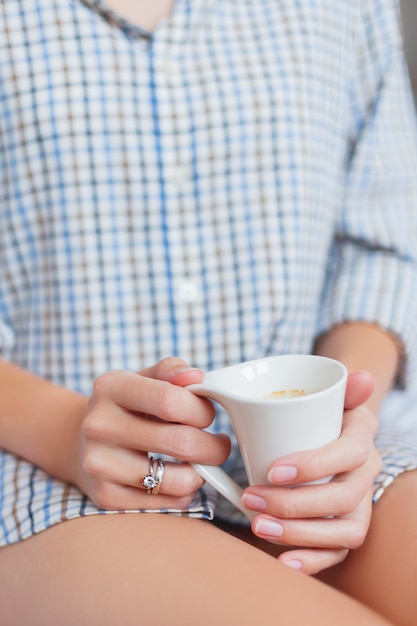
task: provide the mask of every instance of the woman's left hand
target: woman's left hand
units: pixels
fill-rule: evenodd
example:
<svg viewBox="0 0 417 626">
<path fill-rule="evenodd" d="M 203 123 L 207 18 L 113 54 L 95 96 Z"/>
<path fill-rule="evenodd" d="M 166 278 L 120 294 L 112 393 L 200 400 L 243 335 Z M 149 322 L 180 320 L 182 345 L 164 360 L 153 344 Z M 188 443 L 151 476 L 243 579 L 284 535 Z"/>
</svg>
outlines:
<svg viewBox="0 0 417 626">
<path fill-rule="evenodd" d="M 374 390 L 374 379 L 368 372 L 359 371 L 349 375 L 347 384 L 342 432 L 339 439 L 318 450 L 295 453 L 280 459 L 271 465 L 268 476 L 272 486 L 252 486 L 246 489 L 243 495 L 243 501 L 246 507 L 259 513 L 252 522 L 252 531 L 259 537 L 285 546 L 297 548 L 282 553 L 279 558 L 283 563 L 309 574 L 315 574 L 344 560 L 350 550 L 360 547 L 366 536 L 371 519 L 373 483 L 381 468 L 381 460 L 373 442 L 377 427 L 377 418 L 371 410 L 364 405 Z M 323 478 L 330 475 L 335 477 L 328 483 L 303 486 L 291 489 L 287 487 Z"/>
</svg>

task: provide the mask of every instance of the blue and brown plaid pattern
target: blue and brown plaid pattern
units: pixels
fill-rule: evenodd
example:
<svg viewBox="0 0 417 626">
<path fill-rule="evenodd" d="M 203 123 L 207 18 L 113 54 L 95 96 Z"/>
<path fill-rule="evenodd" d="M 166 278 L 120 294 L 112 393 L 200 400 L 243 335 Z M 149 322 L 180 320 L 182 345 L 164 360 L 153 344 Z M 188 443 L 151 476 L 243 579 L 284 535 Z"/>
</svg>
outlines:
<svg viewBox="0 0 417 626">
<path fill-rule="evenodd" d="M 311 351 L 316 336 L 346 319 L 377 323 L 393 332 L 407 349 L 398 386 L 409 384 L 415 371 L 417 264 L 417 137 L 395 0 L 243 0 L 177 0 L 172 13 L 151 35 L 119 18 L 99 0 L 2 0 L 0 6 L 0 351 L 2 356 L 56 382 L 88 394 L 95 376 L 106 370 L 120 368 L 137 370 L 169 355 L 177 355 L 206 370 L 269 354 Z M 0 523 L 3 543 L 16 541 L 63 519 L 98 512 L 76 489 L 60 483 L 4 451 L 0 456 Z M 190 511 L 176 512 L 210 517 L 213 511 L 212 493 L 203 490 Z M 235 449 L 227 465 L 232 472 L 240 473 L 240 459 Z M 227 418 L 220 411 L 214 428 L 230 430 Z M 413 454 L 403 462 L 404 468 L 416 465 Z"/>
</svg>

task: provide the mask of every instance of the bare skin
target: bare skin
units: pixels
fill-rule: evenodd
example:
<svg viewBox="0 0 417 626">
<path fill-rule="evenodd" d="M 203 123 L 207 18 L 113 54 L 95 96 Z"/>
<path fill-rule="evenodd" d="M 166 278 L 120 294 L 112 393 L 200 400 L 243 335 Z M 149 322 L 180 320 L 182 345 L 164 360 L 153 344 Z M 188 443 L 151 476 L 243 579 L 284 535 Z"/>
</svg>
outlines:
<svg viewBox="0 0 417 626">
<path fill-rule="evenodd" d="M 417 543 L 417 470 L 401 475 L 387 490 L 379 502 L 375 505 L 370 528 L 365 542 L 359 551 L 352 551 L 343 564 L 322 572 L 319 578 L 374 608 L 401 626 L 415 626 L 417 622 L 417 567 L 416 563 Z"/>
<path fill-rule="evenodd" d="M 382 497 L 374 507 L 371 523 L 365 542 L 360 549 L 351 551 L 344 562 L 320 572 L 315 577 L 372 608 L 399 626 L 415 626 L 417 622 L 417 566 L 415 556 L 417 552 L 417 497 L 410 498 L 410 494 L 417 494 L 417 471 L 411 471 L 400 476 L 386 491 Z M 218 522 L 219 527 L 236 537 L 257 547 L 274 557 L 284 554 L 289 556 L 292 551 L 262 540 L 254 536 L 250 529 Z"/>
<path fill-rule="evenodd" d="M 95 626 L 134 625 L 159 626 L 164 623 L 173 626 L 191 626 L 198 623 L 204 626 L 237 624 L 244 626 L 281 624 L 298 626 L 304 623 L 314 626 L 350 626 L 354 623 L 370 626 L 383 626 L 390 623 L 355 601 L 308 576 L 291 570 L 275 559 L 219 530 L 207 522 L 161 515 L 117 515 L 95 516 L 66 522 L 16 545 L 5 548 L 0 552 L 0 619 L 2 626 Z"/>
<path fill-rule="evenodd" d="M 167 17 L 171 11 L 176 0 L 160 0 L 152 2 L 148 0 L 136 0 L 133 2 L 130 0 L 109 0 L 105 2 L 111 9 L 132 23 L 150 32 L 154 30 L 160 21 Z"/>
</svg>

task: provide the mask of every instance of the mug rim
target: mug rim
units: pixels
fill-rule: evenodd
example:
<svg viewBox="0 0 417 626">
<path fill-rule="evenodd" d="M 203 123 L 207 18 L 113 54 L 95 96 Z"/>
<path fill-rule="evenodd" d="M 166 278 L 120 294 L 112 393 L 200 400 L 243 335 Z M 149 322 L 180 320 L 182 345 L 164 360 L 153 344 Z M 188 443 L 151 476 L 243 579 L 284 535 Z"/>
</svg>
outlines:
<svg viewBox="0 0 417 626">
<path fill-rule="evenodd" d="M 284 398 L 279 398 L 280 405 L 288 403 L 294 404 L 295 403 L 305 402 L 324 394 L 338 386 L 345 384 L 347 378 L 348 372 L 347 368 L 342 362 L 332 358 L 320 355 L 297 353 L 288 353 L 268 356 L 241 362 L 220 368 L 207 371 L 201 385 L 204 385 L 206 376 L 210 377 L 211 374 L 217 375 L 223 372 L 250 367 L 262 361 L 267 362 L 289 358 L 296 360 L 300 360 L 304 359 L 325 362 L 333 365 L 340 370 L 340 377 L 334 382 L 325 388 L 303 395 Z M 228 389 L 227 396 L 231 399 L 257 404 L 261 403 L 270 404 L 277 404 L 277 398 L 259 397 L 251 397 Z M 225 391 L 218 387 L 219 394 Z M 215 391 L 215 384 L 211 389 Z"/>
</svg>

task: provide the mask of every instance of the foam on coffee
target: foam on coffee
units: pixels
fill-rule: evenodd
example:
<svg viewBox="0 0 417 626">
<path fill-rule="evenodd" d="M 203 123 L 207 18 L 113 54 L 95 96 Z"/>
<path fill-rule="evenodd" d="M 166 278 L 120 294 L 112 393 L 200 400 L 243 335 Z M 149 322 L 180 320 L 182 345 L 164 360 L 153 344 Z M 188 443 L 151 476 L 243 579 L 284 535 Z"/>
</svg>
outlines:
<svg viewBox="0 0 417 626">
<path fill-rule="evenodd" d="M 273 391 L 271 394 L 264 396 L 264 399 L 283 399 L 299 397 L 306 395 L 305 391 L 301 389 L 291 389 L 289 390 L 281 390 Z"/>
</svg>

